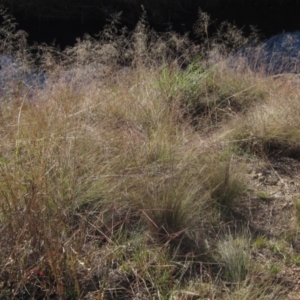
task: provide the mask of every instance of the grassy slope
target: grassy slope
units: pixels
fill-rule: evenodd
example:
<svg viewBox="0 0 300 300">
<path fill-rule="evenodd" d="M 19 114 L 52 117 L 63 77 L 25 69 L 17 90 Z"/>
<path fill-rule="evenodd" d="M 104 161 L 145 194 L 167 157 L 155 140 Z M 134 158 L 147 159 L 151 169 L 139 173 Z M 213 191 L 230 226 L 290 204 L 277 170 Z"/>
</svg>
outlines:
<svg viewBox="0 0 300 300">
<path fill-rule="evenodd" d="M 112 28 L 106 28 L 100 41 L 88 38 L 63 54 L 48 48 L 42 49 L 41 65 L 48 71 L 48 82 L 41 88 L 24 86 L 19 82 L 12 84 L 11 91 L 1 94 L 0 134 L 1 138 L 0 155 L 0 242 L 2 254 L 0 260 L 0 296 L 4 299 L 246 299 L 284 299 L 295 286 L 286 289 L 287 282 L 280 275 L 282 270 L 288 270 L 299 264 L 299 257 L 292 246 L 298 235 L 299 205 L 290 206 L 286 235 L 272 235 L 270 230 L 263 235 L 253 228 L 265 225 L 238 218 L 237 207 L 243 208 L 244 200 L 254 199 L 253 194 L 267 203 L 271 195 L 252 186 L 248 171 L 254 170 L 254 162 L 264 165 L 267 158 L 293 145 L 297 154 L 299 142 L 298 122 L 299 100 L 297 84 L 256 74 L 244 68 L 241 72 L 229 68 L 224 59 L 210 63 L 195 53 L 200 50 L 174 34 L 159 36 L 146 31 L 143 20 L 129 40 L 111 36 Z M 28 52 L 13 48 L 21 57 L 20 61 L 30 63 Z M 128 67 L 119 67 L 116 63 L 125 57 Z M 183 70 L 177 63 L 183 61 L 186 66 Z"/>
</svg>

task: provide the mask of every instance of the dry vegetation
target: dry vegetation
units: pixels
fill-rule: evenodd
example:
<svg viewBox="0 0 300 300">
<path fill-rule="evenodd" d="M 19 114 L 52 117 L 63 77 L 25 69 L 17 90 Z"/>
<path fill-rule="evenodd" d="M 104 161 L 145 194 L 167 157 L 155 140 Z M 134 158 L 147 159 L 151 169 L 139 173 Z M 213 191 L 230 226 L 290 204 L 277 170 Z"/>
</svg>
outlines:
<svg viewBox="0 0 300 300">
<path fill-rule="evenodd" d="M 200 47 L 173 33 L 158 34 L 148 29 L 145 13 L 134 32 L 118 31 L 116 18 L 95 38 L 87 36 L 73 47 L 61 52 L 48 46 L 38 45 L 33 47 L 17 43 L 21 33 L 15 32 L 14 21 L 9 15 L 1 28 L 1 54 L 12 54 L 27 75 L 28 69 L 46 73 L 47 81 L 41 85 L 25 84 L 21 78 L 11 80 L 9 90 L 1 91 L 0 114 L 0 242 L 2 254 L 0 260 L 0 299 L 271 299 L 290 299 L 299 292 L 296 271 L 300 263 L 298 232 L 300 220 L 298 180 L 282 167 L 296 167 L 300 156 L 299 123 L 300 102 L 296 75 L 291 78 L 275 78 L 252 72 L 248 65 L 238 69 L 229 67 L 225 55 L 227 47 L 215 36 Z M 202 14 L 195 28 L 200 37 L 205 30 L 208 19 Z M 235 40 L 228 48 L 241 45 L 241 35 L 232 28 Z M 273 175 L 277 182 L 269 185 Z"/>
</svg>

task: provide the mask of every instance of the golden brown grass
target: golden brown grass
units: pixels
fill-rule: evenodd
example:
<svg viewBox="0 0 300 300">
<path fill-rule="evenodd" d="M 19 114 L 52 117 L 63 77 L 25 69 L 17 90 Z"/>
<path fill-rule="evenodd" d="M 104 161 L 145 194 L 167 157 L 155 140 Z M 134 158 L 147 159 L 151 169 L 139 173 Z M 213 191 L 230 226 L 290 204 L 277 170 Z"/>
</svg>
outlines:
<svg viewBox="0 0 300 300">
<path fill-rule="evenodd" d="M 249 110 L 246 117 L 238 117 L 235 124 L 239 124 L 234 134 L 244 140 L 244 146 L 259 154 L 276 155 L 284 155 L 296 158 L 300 157 L 299 156 L 298 121 L 299 101 L 298 93 L 299 83 L 290 81 L 294 79 L 292 79 L 282 82 L 280 78 L 274 80 L 272 78 L 265 80 L 268 84 L 268 96 L 265 101 Z M 229 126 L 237 126 L 233 124 Z"/>
<path fill-rule="evenodd" d="M 40 56 L 41 70 L 47 70 L 48 80 L 42 88 L 18 89 L 15 85 L 16 93 L 2 95 L 0 122 L 0 244 L 2 251 L 0 262 L 0 297 L 7 299 L 120 299 L 121 295 L 130 299 L 192 299 L 196 297 L 209 297 L 213 299 L 280 299 L 280 293 L 274 293 L 281 288 L 259 268 L 252 266 L 250 237 L 218 234 L 220 228 L 225 228 L 232 208 L 246 190 L 244 162 L 239 156 L 244 148 L 257 154 L 256 145 L 266 154 L 266 145 L 275 139 L 284 144 L 298 143 L 298 95 L 291 90 L 280 88 L 273 83 L 274 79 L 256 75 L 250 72 L 238 73 L 223 62 L 209 66 L 206 60 L 194 58 L 194 45 L 186 43 L 187 37 L 178 42 L 179 37 L 168 34 L 161 36 L 143 28 L 135 31 L 126 41 L 131 43 L 125 53 L 119 52 L 127 36 L 98 40 L 88 37 L 63 53 L 51 48 L 41 48 Z M 164 52 L 149 51 L 153 45 L 166 47 Z M 106 52 L 108 46 L 116 52 L 118 62 Z M 181 50 L 188 57 L 177 55 Z M 174 51 L 169 50 L 175 45 L 179 47 Z M 105 28 L 107 34 L 114 27 Z M 188 65 L 182 69 L 181 61 Z"/>
<path fill-rule="evenodd" d="M 92 80 L 88 85 L 76 87 L 66 82 L 50 83 L 41 93 L 37 91 L 32 104 L 25 94 L 2 105 L 1 183 L 0 188 L 2 199 L 1 207 L 2 243 L 6 249 L 1 261 L 3 290 L 11 298 L 23 293 L 36 297 L 42 293 L 47 299 L 52 293 L 60 297 L 80 297 L 88 292 L 87 284 L 82 276 L 95 276 L 90 260 L 94 251 L 115 251 L 125 243 L 131 243 L 131 235 L 141 231 L 149 231 L 150 249 L 159 243 L 165 250 L 170 246 L 177 251 L 199 251 L 204 247 L 201 240 L 193 241 L 191 229 L 201 226 L 211 206 L 224 194 L 216 196 L 222 185 L 222 191 L 234 189 L 234 193 L 230 192 L 231 203 L 242 186 L 228 177 L 229 167 L 223 170 L 222 164 L 229 164 L 227 157 L 218 158 L 220 152 L 204 144 L 199 137 L 183 118 L 181 123 L 174 117 L 176 106 L 161 94 L 161 90 L 157 88 L 160 70 L 139 67 L 138 69 L 130 69 L 116 81 L 113 77 L 104 79 L 100 88 Z M 151 293 L 144 277 L 139 279 L 132 266 L 130 276 L 134 276 L 135 284 L 142 284 L 148 287 L 147 293 Z M 157 293 L 167 292 L 170 288 L 155 287 L 160 283 L 153 282 Z M 92 290 L 101 290 L 100 286 L 90 278 L 95 286 Z M 99 280 L 104 281 L 107 275 L 100 275 Z M 222 205 L 230 206 L 227 202 L 222 201 Z M 168 287 L 171 279 L 165 279 Z M 106 265 L 108 273 L 111 267 Z"/>
</svg>

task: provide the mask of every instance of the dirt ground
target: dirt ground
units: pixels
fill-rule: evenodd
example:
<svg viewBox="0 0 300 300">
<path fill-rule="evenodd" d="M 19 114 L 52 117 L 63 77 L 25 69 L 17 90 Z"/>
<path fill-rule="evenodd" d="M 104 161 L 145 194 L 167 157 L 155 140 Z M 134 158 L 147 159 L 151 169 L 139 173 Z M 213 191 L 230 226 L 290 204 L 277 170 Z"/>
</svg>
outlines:
<svg viewBox="0 0 300 300">
<path fill-rule="evenodd" d="M 276 274 L 274 278 L 277 282 L 281 282 L 286 289 L 288 299 L 300 299 L 300 243 L 299 224 L 297 224 L 296 211 L 295 203 L 300 199 L 300 161 L 289 157 L 278 156 L 273 158 L 265 159 L 247 159 L 246 163 L 248 170 L 247 178 L 248 180 L 246 195 L 237 200 L 232 211 L 232 218 L 247 225 L 252 235 L 268 241 L 268 246 L 263 243 L 259 244 L 253 251 L 254 259 L 264 265 L 276 266 Z"/>
</svg>

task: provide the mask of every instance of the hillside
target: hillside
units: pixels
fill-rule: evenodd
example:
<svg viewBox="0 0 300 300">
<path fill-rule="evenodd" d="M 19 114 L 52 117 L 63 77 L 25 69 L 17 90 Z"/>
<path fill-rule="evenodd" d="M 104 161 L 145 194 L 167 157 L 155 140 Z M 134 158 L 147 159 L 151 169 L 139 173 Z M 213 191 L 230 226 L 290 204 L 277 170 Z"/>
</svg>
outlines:
<svg viewBox="0 0 300 300">
<path fill-rule="evenodd" d="M 96 38 L 87 35 L 74 46 L 63 51 L 46 45 L 28 46 L 25 32 L 16 31 L 14 20 L 2 10 L 5 21 L 0 28 L 1 40 L 0 53 L 2 58 L 0 90 L 0 233 L 0 299 L 229 299 L 244 300 L 271 299 L 299 299 L 300 289 L 300 193 L 299 171 L 300 165 L 300 119 L 299 76 L 295 74 L 266 74 L 264 65 L 254 67 L 243 51 L 237 55 L 236 49 L 248 49 L 249 42 L 236 27 L 226 24 L 227 37 L 221 27 L 218 35 L 210 37 L 207 30 L 208 14 L 199 13 L 194 33 L 204 42 L 197 46 L 187 37 L 172 32 L 158 33 L 150 29 L 145 11 L 133 32 L 119 31 L 117 15 Z M 251 43 L 252 47 L 258 50 L 259 44 Z"/>
</svg>

